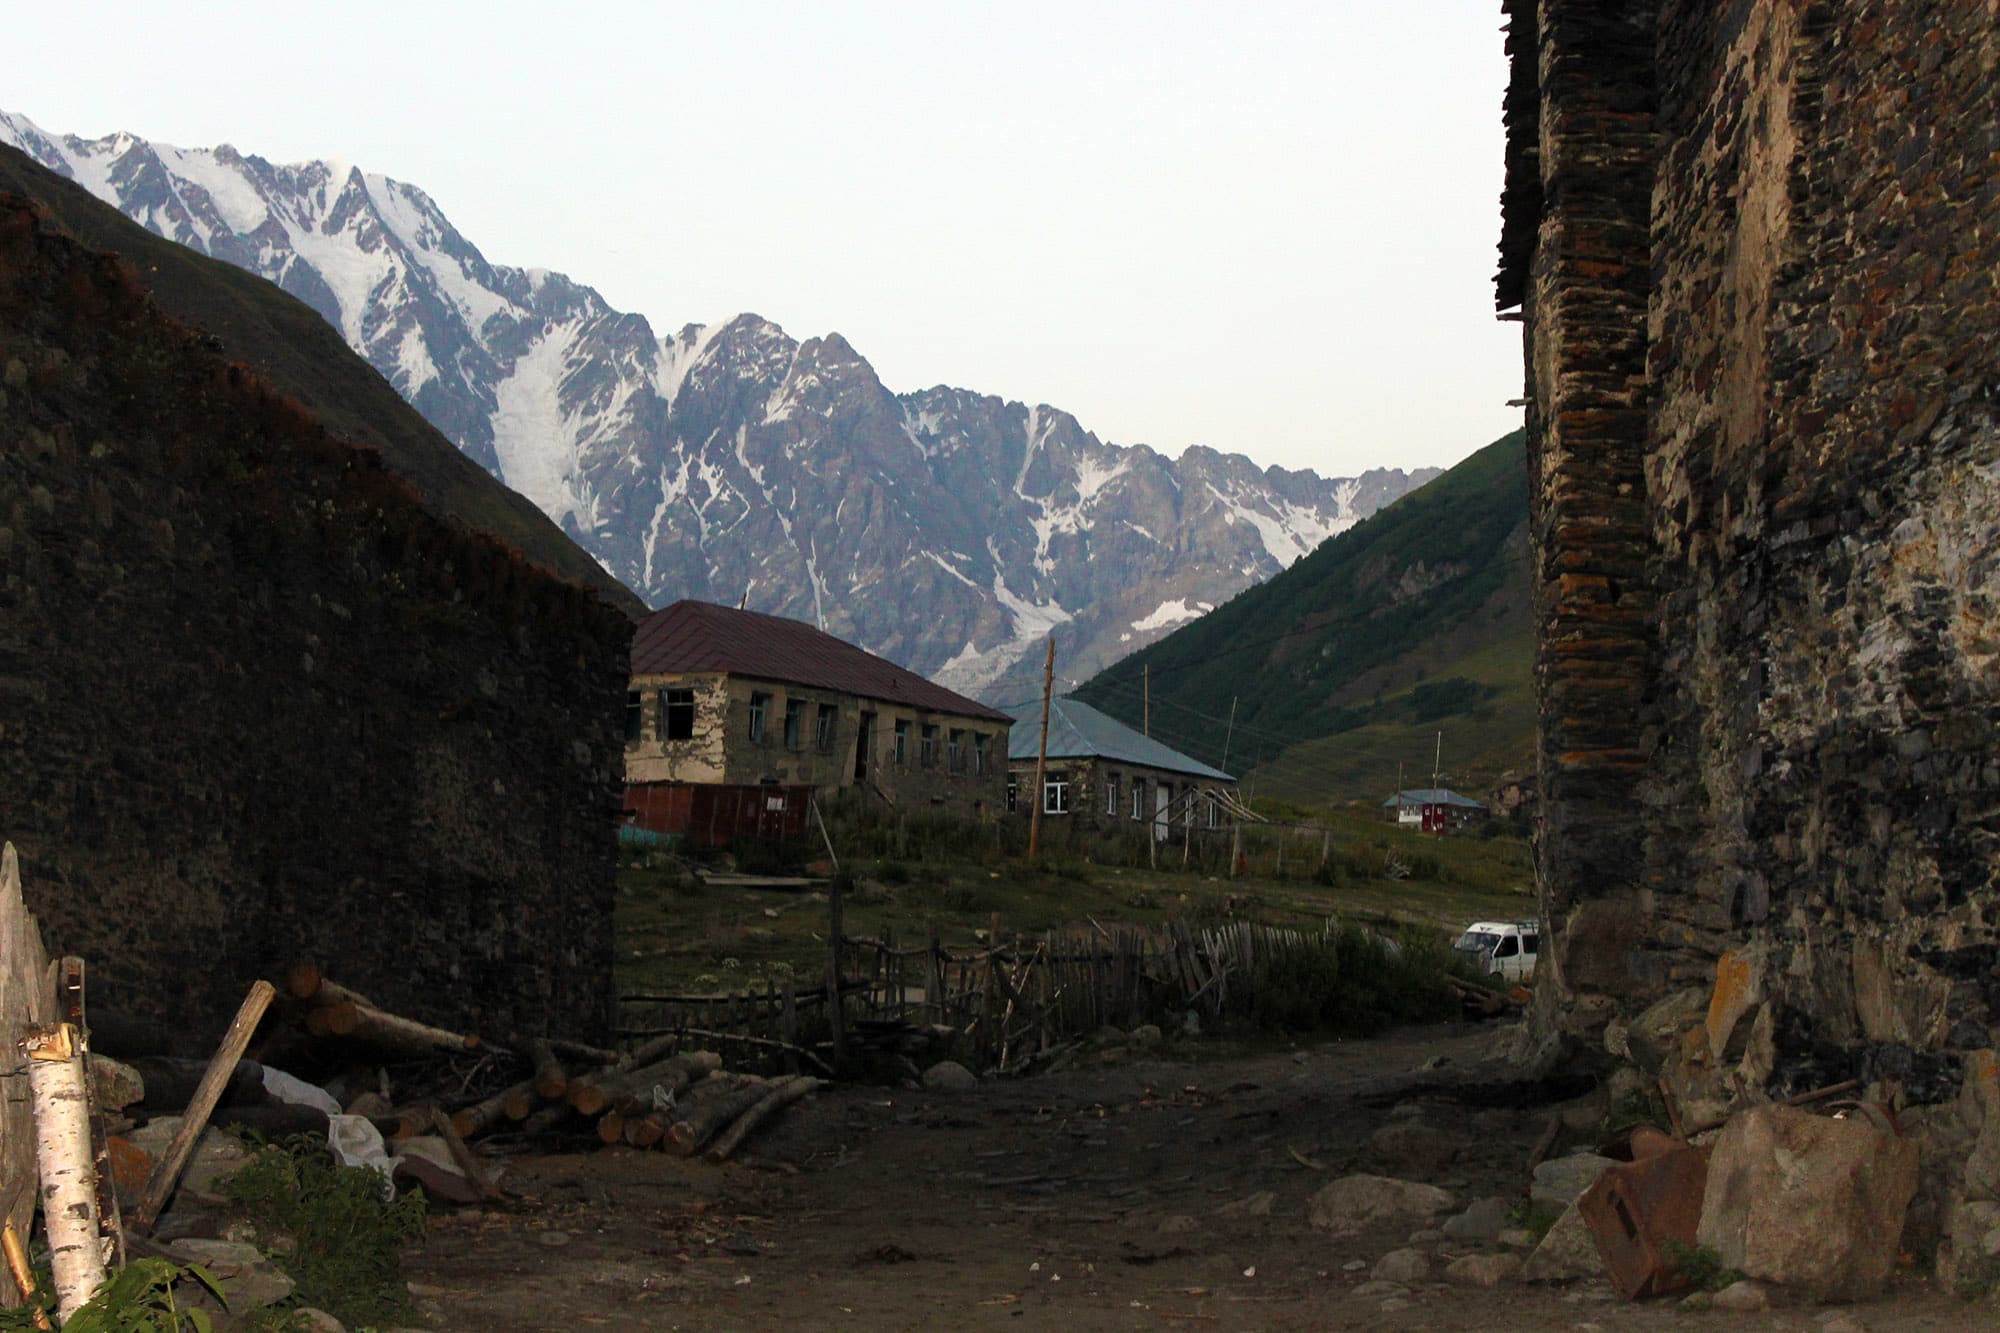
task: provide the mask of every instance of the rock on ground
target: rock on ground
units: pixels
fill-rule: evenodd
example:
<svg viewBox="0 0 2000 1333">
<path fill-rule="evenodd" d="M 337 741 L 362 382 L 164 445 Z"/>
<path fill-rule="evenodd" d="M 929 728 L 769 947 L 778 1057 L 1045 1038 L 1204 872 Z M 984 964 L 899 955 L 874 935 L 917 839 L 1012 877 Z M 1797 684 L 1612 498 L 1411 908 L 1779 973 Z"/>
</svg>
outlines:
<svg viewBox="0 0 2000 1333">
<path fill-rule="evenodd" d="M 1426 1124 L 1405 1120 L 1388 1124 L 1376 1130 L 1369 1138 L 1369 1156 L 1375 1161 L 1396 1169 L 1424 1172 L 1437 1170 L 1449 1165 L 1455 1158 L 1459 1145 L 1453 1137 Z"/>
<path fill-rule="evenodd" d="M 1593 1154 L 1583 1153 L 1545 1161 L 1536 1167 L 1530 1193 L 1533 1202 L 1555 1209 L 1567 1208 L 1590 1187 L 1605 1170 L 1618 1164 L 1611 1159 Z"/>
<path fill-rule="evenodd" d="M 977 1076 L 960 1063 L 946 1060 L 931 1066 L 923 1073 L 923 1083 L 926 1089 L 940 1091 L 964 1091 L 974 1089 L 978 1083 Z"/>
<path fill-rule="evenodd" d="M 1361 1174 L 1344 1177 L 1329 1183 L 1312 1196 L 1308 1217 L 1312 1227 L 1339 1235 L 1351 1234 L 1373 1224 L 1388 1221 L 1428 1220 L 1452 1209 L 1454 1199 L 1447 1191 L 1430 1185 L 1381 1176 Z"/>
<path fill-rule="evenodd" d="M 1748 1275 L 1826 1299 L 1855 1300 L 1879 1293 L 1893 1268 L 1907 1209 L 1917 1185 L 1918 1149 L 1916 1142 L 1886 1133 L 1859 1119 L 1829 1119 L 1790 1107 L 1766 1105 L 1735 1116 L 1723 1130 L 1711 1153 L 1698 1237 L 1727 1265 Z"/>
<path fill-rule="evenodd" d="M 278 1269 L 255 1246 L 240 1242 L 189 1238 L 175 1242 L 166 1248 L 181 1262 L 201 1265 L 214 1277 L 231 1312 L 237 1314 L 274 1304 L 290 1296 L 295 1286 L 294 1280 Z"/>
<path fill-rule="evenodd" d="M 1492 1239 L 1507 1227 L 1512 1206 L 1507 1199 L 1497 1196 L 1488 1196 L 1477 1201 L 1464 1212 L 1447 1220 L 1441 1228 L 1445 1236 L 1452 1239 L 1483 1241 Z"/>
<path fill-rule="evenodd" d="M 1563 1282 L 1603 1276 L 1606 1270 L 1600 1253 L 1578 1209 L 1573 1203 L 1566 1209 L 1526 1259 L 1521 1275 L 1524 1280 L 1534 1282 Z"/>
<path fill-rule="evenodd" d="M 1391 1251 L 1378 1260 L 1371 1271 L 1371 1276 L 1375 1281 L 1400 1283 L 1407 1285 L 1425 1280 L 1430 1275 L 1430 1264 L 1428 1258 L 1420 1251 L 1410 1247 Z"/>
<path fill-rule="evenodd" d="M 1513 1254 L 1496 1253 L 1464 1256 L 1452 1262 L 1445 1270 L 1445 1276 L 1453 1282 L 1486 1287 L 1496 1286 L 1517 1274 L 1522 1266 L 1522 1261 Z"/>
<path fill-rule="evenodd" d="M 1259 1191 L 1242 1198 L 1226 1203 L 1215 1210 L 1218 1216 L 1233 1217 L 1238 1216 L 1267 1217 L 1271 1214 L 1277 1198 L 1275 1191 Z"/>
<path fill-rule="evenodd" d="M 1764 1287 L 1755 1281 L 1743 1279 L 1715 1293 L 1711 1303 L 1713 1308 L 1741 1313 L 1768 1310 L 1770 1303 L 1769 1295 Z"/>
</svg>

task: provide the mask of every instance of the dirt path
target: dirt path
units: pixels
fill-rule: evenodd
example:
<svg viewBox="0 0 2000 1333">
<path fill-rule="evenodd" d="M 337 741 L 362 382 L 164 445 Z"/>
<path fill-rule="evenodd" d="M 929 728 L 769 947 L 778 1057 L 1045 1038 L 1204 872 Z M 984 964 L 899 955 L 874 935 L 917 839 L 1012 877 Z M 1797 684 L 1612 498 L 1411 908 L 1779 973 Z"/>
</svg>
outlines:
<svg viewBox="0 0 2000 1333">
<path fill-rule="evenodd" d="M 1336 1241 L 1307 1225 L 1307 1200 L 1324 1182 L 1351 1171 L 1385 1171 L 1366 1144 L 1371 1131 L 1395 1118 L 1441 1128 L 1454 1146 L 1423 1168 L 1385 1172 L 1445 1185 L 1464 1202 L 1523 1191 L 1525 1161 L 1548 1109 L 1473 1109 L 1435 1097 L 1397 1096 L 1426 1062 L 1473 1065 L 1491 1040 L 1487 1030 L 1446 1028 L 1221 1061 L 1142 1059 L 953 1094 L 860 1088 L 828 1090 L 753 1143 L 754 1159 L 721 1168 L 622 1149 L 515 1160 L 508 1184 L 528 1197 L 503 1210 L 442 1216 L 407 1267 L 437 1326 L 491 1333 L 569 1329 L 1045 1329 L 1590 1329 L 1815 1328 L 1828 1311 L 1806 1308 L 1744 1316 L 1617 1303 L 1607 1288 L 1414 1286 L 1401 1306 L 1352 1294 L 1376 1258 L 1407 1241 L 1407 1225 Z M 1976 1328 L 1994 1315 L 1914 1285 L 1857 1312 L 1873 1330 Z"/>
</svg>

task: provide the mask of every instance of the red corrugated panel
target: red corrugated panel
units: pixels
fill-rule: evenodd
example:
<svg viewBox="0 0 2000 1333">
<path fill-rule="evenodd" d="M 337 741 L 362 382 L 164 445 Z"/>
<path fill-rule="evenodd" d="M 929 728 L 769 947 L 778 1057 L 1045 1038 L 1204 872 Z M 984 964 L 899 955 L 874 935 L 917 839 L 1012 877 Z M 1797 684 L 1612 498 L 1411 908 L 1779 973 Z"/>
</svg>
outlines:
<svg viewBox="0 0 2000 1333">
<path fill-rule="evenodd" d="M 632 824 L 655 833 L 684 835 L 690 846 L 701 849 L 728 849 L 738 837 L 753 836 L 769 839 L 804 837 L 808 830 L 808 804 L 813 789 L 806 785 L 737 785 L 670 783 L 627 784 L 624 803 Z"/>
</svg>

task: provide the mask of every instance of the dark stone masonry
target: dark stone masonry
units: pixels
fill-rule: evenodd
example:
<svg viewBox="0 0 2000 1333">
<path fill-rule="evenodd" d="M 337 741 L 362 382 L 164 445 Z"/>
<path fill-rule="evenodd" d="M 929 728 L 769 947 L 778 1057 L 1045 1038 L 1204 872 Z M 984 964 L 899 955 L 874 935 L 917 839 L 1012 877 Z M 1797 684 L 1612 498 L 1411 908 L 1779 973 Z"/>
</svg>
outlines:
<svg viewBox="0 0 2000 1333">
<path fill-rule="evenodd" d="M 77 952 L 90 962 L 92 1015 L 140 1023 L 187 1044 L 213 1041 L 251 980 L 311 956 L 342 982 L 403 1013 L 503 1036 L 519 1029 L 599 1033 L 609 1017 L 612 883 L 628 620 L 594 594 L 542 572 L 496 541 L 440 519 L 371 451 L 330 436 L 304 409 L 212 351 L 212 340 L 159 316 L 128 265 L 75 243 L 32 203 L 0 194 L 0 836 L 18 845 L 29 906 L 40 915 L 51 953 Z"/>
<path fill-rule="evenodd" d="M 1551 966 L 1535 1014 L 1545 1055 L 1610 1055 L 1662 1069 L 1688 1104 L 1717 1108 L 1852 1077 L 1903 1107 L 1931 1167 L 1910 1236 L 1921 1244 L 1951 1234 L 1955 1207 L 2000 1197 L 2000 885 L 2000 56 L 2000 12 L 1990 0 L 1859 0 L 1855 3 L 1510 0 L 1509 148 L 1498 302 L 1524 317 L 1538 601 L 1543 813 L 1537 855 Z M 1663 1055 L 1647 1034 L 1679 1032 Z"/>
</svg>

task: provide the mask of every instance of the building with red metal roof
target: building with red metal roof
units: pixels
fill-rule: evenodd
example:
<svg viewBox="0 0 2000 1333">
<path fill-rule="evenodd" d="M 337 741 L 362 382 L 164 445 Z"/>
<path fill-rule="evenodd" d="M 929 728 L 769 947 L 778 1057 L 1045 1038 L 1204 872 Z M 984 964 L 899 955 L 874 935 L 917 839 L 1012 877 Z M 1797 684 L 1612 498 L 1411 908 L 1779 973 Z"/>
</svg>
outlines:
<svg viewBox="0 0 2000 1333">
<path fill-rule="evenodd" d="M 635 821 L 657 832 L 693 834 L 702 830 L 675 826 L 693 806 L 754 810 L 758 827 L 709 827 L 697 841 L 722 843 L 743 831 L 771 835 L 793 832 L 787 821 L 803 819 L 804 793 L 846 791 L 894 806 L 990 819 L 1004 804 L 1010 715 L 957 693 L 801 621 L 686 599 L 653 613 L 640 622 L 633 640 L 626 717 L 626 805 Z M 755 796 L 663 791 L 661 786 L 760 789 Z"/>
</svg>

